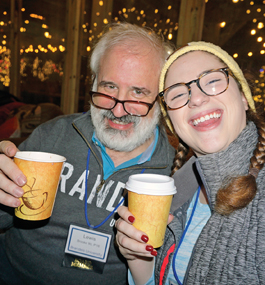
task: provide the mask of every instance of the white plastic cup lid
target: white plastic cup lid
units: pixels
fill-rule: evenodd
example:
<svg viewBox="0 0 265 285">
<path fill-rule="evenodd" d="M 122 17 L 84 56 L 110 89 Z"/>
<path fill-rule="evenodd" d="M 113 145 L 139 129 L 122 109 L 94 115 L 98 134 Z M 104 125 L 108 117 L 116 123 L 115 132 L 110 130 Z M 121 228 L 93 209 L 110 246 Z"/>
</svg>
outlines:
<svg viewBox="0 0 265 285">
<path fill-rule="evenodd" d="M 50 162 L 48 163 L 55 162 L 62 162 L 66 161 L 66 158 L 62 156 L 56 154 L 43 152 L 31 151 L 18 151 L 15 156 L 16 158 L 29 161 L 44 162 Z"/>
<path fill-rule="evenodd" d="M 153 174 L 136 174 L 130 176 L 125 186 L 126 189 L 133 192 L 140 194 L 151 195 L 162 195 L 160 196 L 169 195 L 173 195 L 177 193 L 176 188 L 174 184 L 174 179 L 170 177 L 165 175 Z"/>
</svg>

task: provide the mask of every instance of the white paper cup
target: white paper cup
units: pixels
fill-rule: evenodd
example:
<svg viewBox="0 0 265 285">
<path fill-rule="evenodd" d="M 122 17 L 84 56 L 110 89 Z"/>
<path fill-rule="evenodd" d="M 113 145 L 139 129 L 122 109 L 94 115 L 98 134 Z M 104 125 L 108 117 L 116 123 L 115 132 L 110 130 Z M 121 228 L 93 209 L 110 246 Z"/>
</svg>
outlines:
<svg viewBox="0 0 265 285">
<path fill-rule="evenodd" d="M 160 247 L 163 243 L 170 209 L 173 195 L 176 193 L 176 189 L 173 178 L 164 175 L 150 174 L 137 174 L 129 177 L 129 179 L 125 186 L 128 191 L 128 208 L 135 218 L 134 227 L 141 230 L 147 234 L 149 238 L 148 244 L 152 245 L 155 248 Z"/>
<path fill-rule="evenodd" d="M 30 220 L 34 221 L 47 219 L 51 216 L 53 208 L 61 173 L 64 161 L 66 161 L 65 157 L 51 153 L 22 151 L 17 153 L 14 158 L 14 161 L 27 178 L 27 184 L 23 186 L 24 194 L 21 199 L 21 205 L 15 209 L 15 215 L 19 218 L 25 220 Z"/>
</svg>

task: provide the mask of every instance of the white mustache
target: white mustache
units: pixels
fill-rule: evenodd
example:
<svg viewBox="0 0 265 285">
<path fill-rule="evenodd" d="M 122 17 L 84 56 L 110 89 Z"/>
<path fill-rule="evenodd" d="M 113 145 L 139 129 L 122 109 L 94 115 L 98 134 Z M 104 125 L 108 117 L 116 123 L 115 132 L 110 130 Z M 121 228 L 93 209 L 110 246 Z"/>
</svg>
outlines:
<svg viewBox="0 0 265 285">
<path fill-rule="evenodd" d="M 134 125 L 136 125 L 140 123 L 140 117 L 130 115 L 126 115 L 121 117 L 117 117 L 111 112 L 113 111 L 107 110 L 102 110 L 102 111 L 101 115 L 105 118 L 107 118 L 113 121 L 116 120 L 122 123 L 126 124 L 130 123 L 134 123 Z"/>
</svg>

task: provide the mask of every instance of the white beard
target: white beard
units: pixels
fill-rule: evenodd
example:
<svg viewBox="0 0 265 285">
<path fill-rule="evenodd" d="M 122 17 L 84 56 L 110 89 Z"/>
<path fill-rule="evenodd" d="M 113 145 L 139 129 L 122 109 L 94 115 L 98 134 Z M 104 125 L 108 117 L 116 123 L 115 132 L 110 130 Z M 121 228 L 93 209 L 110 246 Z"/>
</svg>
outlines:
<svg viewBox="0 0 265 285">
<path fill-rule="evenodd" d="M 97 108 L 91 104 L 91 116 L 93 124 L 95 128 L 96 135 L 103 145 L 108 148 L 116 151 L 125 152 L 129 152 L 135 149 L 143 144 L 152 137 L 155 129 L 160 120 L 160 113 L 161 115 L 159 104 L 156 102 L 154 106 L 154 112 L 152 118 L 144 117 L 140 117 L 128 115 L 124 116 L 120 118 L 116 118 L 110 110 L 105 110 Z M 106 125 L 106 118 L 113 120 L 118 120 L 124 123 L 133 123 L 133 128 L 127 131 L 114 129 Z"/>
</svg>

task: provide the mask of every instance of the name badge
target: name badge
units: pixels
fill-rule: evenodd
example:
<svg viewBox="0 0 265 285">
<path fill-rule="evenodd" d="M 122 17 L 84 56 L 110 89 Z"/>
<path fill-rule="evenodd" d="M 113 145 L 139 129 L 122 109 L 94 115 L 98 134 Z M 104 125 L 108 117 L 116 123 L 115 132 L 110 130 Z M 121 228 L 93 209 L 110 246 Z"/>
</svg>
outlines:
<svg viewBox="0 0 265 285">
<path fill-rule="evenodd" d="M 96 260 L 100 262 L 106 262 L 108 255 L 111 239 L 111 235 L 100 232 L 98 232 L 84 228 L 72 225 L 70 225 L 68 236 L 65 249 L 65 252 L 70 254 L 79 256 L 90 259 Z"/>
</svg>

